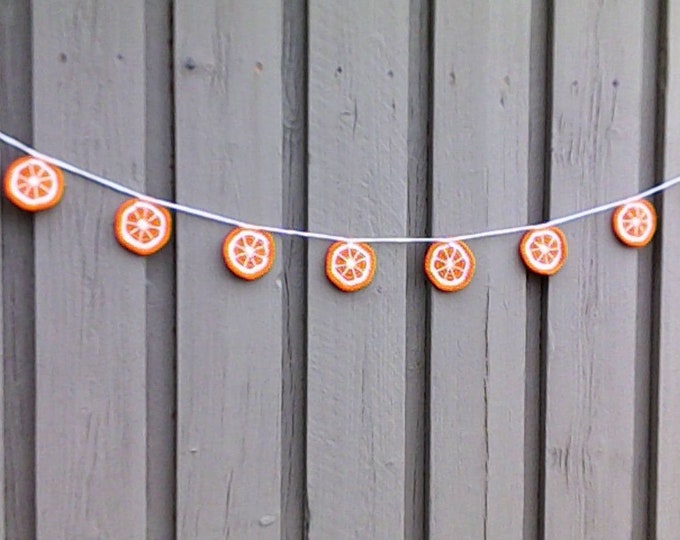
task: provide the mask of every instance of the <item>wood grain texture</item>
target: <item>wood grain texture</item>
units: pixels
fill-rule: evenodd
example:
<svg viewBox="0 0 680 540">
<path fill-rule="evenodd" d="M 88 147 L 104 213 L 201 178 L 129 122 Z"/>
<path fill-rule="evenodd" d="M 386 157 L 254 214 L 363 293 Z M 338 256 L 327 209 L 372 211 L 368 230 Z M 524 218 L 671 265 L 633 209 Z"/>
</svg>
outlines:
<svg viewBox="0 0 680 540">
<path fill-rule="evenodd" d="M 638 251 L 623 247 L 612 235 L 609 215 L 601 215 L 565 226 L 570 252 L 565 267 L 549 281 L 546 361 L 547 369 L 545 504 L 545 537 L 550 538 L 646 538 L 646 487 L 644 483 L 648 453 L 646 437 L 650 315 L 643 297 L 651 294 L 649 275 L 645 275 L 650 251 Z M 654 118 L 653 59 L 648 56 L 647 45 L 655 46 L 653 4 L 630 0 L 621 2 L 581 0 L 555 4 L 554 23 L 552 142 L 550 195 L 550 216 L 558 216 L 633 193 L 653 182 L 653 135 L 649 128 Z"/>
<path fill-rule="evenodd" d="M 427 458 L 427 376 L 429 352 L 428 342 L 429 322 L 427 280 L 422 269 L 427 246 L 423 244 L 404 246 L 406 253 L 406 313 L 405 432 L 404 540 L 420 540 L 427 537 L 427 496 L 426 492 Z M 409 236 L 426 236 L 429 231 L 430 160 L 431 84 L 431 3 L 427 0 L 410 0 L 408 119 L 407 137 L 408 157 L 408 222 L 407 231 Z"/>
<path fill-rule="evenodd" d="M 525 419 L 524 477 L 524 525 L 523 538 L 542 538 L 542 494 L 544 402 L 545 383 L 543 357 L 545 341 L 543 332 L 535 331 L 543 325 L 547 304 L 547 281 L 532 275 L 527 278 L 526 298 L 527 306 L 526 310 Z M 546 166 L 549 162 L 547 123 L 550 95 L 549 90 L 552 73 L 549 67 L 549 36 L 551 7 L 549 0 L 531 0 L 531 32 L 529 106 L 529 150 L 527 223 L 537 223 L 542 222 L 547 211 L 546 204 Z"/>
<path fill-rule="evenodd" d="M 0 483 L 3 502 L 0 506 L 0 538 L 35 538 L 35 317 L 34 310 L 35 294 L 33 217 L 3 200 L 0 232 L 2 240 L 2 311 L 3 391 L 3 437 L 0 451 L 4 457 Z M 24 141 L 32 142 L 31 36 L 30 4 L 21 0 L 0 3 L 0 126 Z M 20 154 L 3 144 L 0 148 L 0 172 Z"/>
<path fill-rule="evenodd" d="M 146 534 L 145 261 L 119 248 L 112 234 L 112 217 L 121 197 L 67 174 L 65 196 L 57 208 L 35 217 L 36 279 L 36 369 L 37 537 L 54 539 L 91 538 L 143 538 Z M 32 3 L 34 61 L 33 65 L 35 145 L 44 151 L 72 161 L 96 173 L 109 175 L 135 188 L 143 190 L 145 165 L 144 8 L 132 0 L 57 3 L 37 0 Z"/>
<path fill-rule="evenodd" d="M 431 297 L 430 508 L 429 529 L 431 539 L 466 538 L 522 538 L 523 531 L 525 491 L 536 487 L 525 483 L 525 468 L 526 275 L 518 259 L 515 239 L 501 238 L 469 243 L 477 259 L 476 275 L 467 289 L 450 295 L 433 290 Z M 530 97 L 531 1 L 513 3 L 458 1 L 436 4 L 435 19 L 433 179 L 432 220 L 434 234 L 455 234 L 526 223 L 529 179 Z"/>
<path fill-rule="evenodd" d="M 333 287 L 324 277 L 325 242 L 309 243 L 307 473 L 311 538 L 398 538 L 404 535 L 405 465 L 404 403 L 405 397 L 405 287 L 406 257 L 402 246 L 376 246 L 377 270 L 372 286 L 360 292 L 345 295 Z M 407 162 L 409 4 L 407 0 L 370 2 L 352 1 L 342 5 L 314 0 L 309 5 L 310 22 L 309 77 L 309 228 L 353 234 L 405 234 L 407 224 Z"/>
<path fill-rule="evenodd" d="M 175 537 L 176 449 L 176 321 L 175 258 L 174 239 L 147 262 L 146 304 L 147 389 L 147 540 L 168 540 Z M 174 115 L 172 67 L 172 0 L 145 0 L 146 128 L 145 138 L 146 182 L 147 193 L 170 200 L 174 199 Z"/>
<path fill-rule="evenodd" d="M 182 215 L 178 221 L 177 267 L 178 307 L 178 537 L 189 539 L 218 538 L 281 538 L 281 440 L 282 286 L 280 261 L 262 279 L 248 283 L 231 276 L 221 260 L 221 243 L 229 229 Z M 177 197 L 181 202 L 259 223 L 280 224 L 282 220 L 282 88 L 281 75 L 282 9 L 279 1 L 239 2 L 181 0 L 175 3 L 175 72 Z"/>
<path fill-rule="evenodd" d="M 305 472 L 306 392 L 307 257 L 307 241 L 301 238 L 281 237 L 279 242 L 283 270 L 282 277 L 283 292 L 282 351 L 282 445 L 281 467 L 282 493 L 282 539 L 297 540 L 304 537 L 306 529 L 306 476 Z M 307 226 L 307 14 L 306 0 L 284 0 L 283 7 L 282 80 L 283 88 L 283 134 L 282 151 L 283 155 L 282 180 L 283 223 L 285 227 L 303 229 Z"/>
<path fill-rule="evenodd" d="M 373 284 L 361 293 L 341 294 L 323 276 L 326 242 L 278 237 L 277 260 L 270 274 L 252 284 L 238 280 L 225 269 L 219 250 L 229 228 L 183 215 L 177 217 L 177 240 L 151 259 L 136 258 L 116 245 L 110 223 L 122 197 L 69 175 L 64 200 L 56 209 L 34 216 L 0 202 L 0 348 L 3 354 L 0 379 L 0 539 L 279 539 L 652 538 L 675 540 L 680 530 L 680 427 L 678 241 L 680 195 L 675 189 L 655 199 L 662 218 L 653 249 L 629 250 L 613 239 L 608 214 L 564 225 L 571 251 L 564 270 L 547 280 L 527 274 L 517 255 L 518 236 L 469 242 L 477 258 L 477 273 L 467 290 L 447 295 L 429 289 L 421 268 L 426 245 L 375 245 L 379 267 Z M 359 235 L 455 234 L 539 221 L 630 194 L 680 173 L 680 0 L 517 0 L 373 0 L 143 0 L 0 0 L 0 129 L 55 155 L 149 193 L 259 223 Z M 20 153 L 0 143 L 0 170 Z"/>
<path fill-rule="evenodd" d="M 678 359 L 678 342 L 680 338 L 677 325 L 680 315 L 680 268 L 677 262 L 680 252 L 677 232 L 680 226 L 680 191 L 673 189 L 663 196 L 663 209 L 659 236 L 656 241 L 660 250 L 658 309 L 659 313 L 658 346 L 658 394 L 657 398 L 655 483 L 652 487 L 655 493 L 653 516 L 655 520 L 651 525 L 658 540 L 669 540 L 675 538 L 680 530 L 680 500 L 677 493 L 680 482 L 680 426 L 678 419 L 680 412 L 680 363 Z M 664 47 L 666 56 L 666 69 L 662 76 L 665 80 L 663 101 L 665 124 L 657 127 L 663 131 L 663 180 L 680 175 L 680 156 L 677 150 L 680 139 L 680 2 L 673 0 L 667 3 L 665 18 L 666 27 Z"/>
</svg>

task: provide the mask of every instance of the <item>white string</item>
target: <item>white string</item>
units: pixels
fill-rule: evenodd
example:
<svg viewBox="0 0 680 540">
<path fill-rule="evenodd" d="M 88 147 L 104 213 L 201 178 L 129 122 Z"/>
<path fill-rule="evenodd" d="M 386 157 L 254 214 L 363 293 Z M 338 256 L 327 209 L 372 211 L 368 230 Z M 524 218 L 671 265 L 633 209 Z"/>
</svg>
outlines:
<svg viewBox="0 0 680 540">
<path fill-rule="evenodd" d="M 97 175 L 54 157 L 42 153 L 5 133 L 0 130 L 0 141 L 38 159 L 47 161 L 73 174 L 122 194 L 145 200 L 178 212 L 233 226 L 256 229 L 280 235 L 332 241 L 401 244 L 447 242 L 504 236 L 563 224 L 604 212 L 625 204 L 649 197 L 680 183 L 680 176 L 675 177 L 642 192 L 620 199 L 561 217 L 535 224 L 496 229 L 454 236 L 438 237 L 352 237 L 249 223 L 233 218 L 186 205 L 150 196 L 127 187 L 110 179 Z"/>
</svg>

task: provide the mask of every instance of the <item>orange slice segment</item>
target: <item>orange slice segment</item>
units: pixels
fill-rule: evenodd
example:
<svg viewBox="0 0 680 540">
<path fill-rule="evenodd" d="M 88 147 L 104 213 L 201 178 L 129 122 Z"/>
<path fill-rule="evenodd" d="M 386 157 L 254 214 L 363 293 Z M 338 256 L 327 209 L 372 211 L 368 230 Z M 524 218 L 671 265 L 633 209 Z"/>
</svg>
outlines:
<svg viewBox="0 0 680 540">
<path fill-rule="evenodd" d="M 616 208 L 612 215 L 612 224 L 613 230 L 618 239 L 624 244 L 631 247 L 644 247 L 651 241 L 655 233 L 657 225 L 657 215 L 653 205 L 646 200 L 639 200 L 621 206 Z"/>
<path fill-rule="evenodd" d="M 376 258 L 373 249 L 365 243 L 341 242 L 336 242 L 329 247 L 326 256 L 326 274 L 329 280 L 339 289 L 346 292 L 357 291 L 366 287 L 371 283 L 376 269 Z"/>
<path fill-rule="evenodd" d="M 424 261 L 425 272 L 431 283 L 440 290 L 446 292 L 454 292 L 465 288 L 473 278 L 476 263 L 474 255 L 468 246 L 464 242 L 455 241 L 451 242 L 441 242 L 433 244 L 429 247 Z"/>
<path fill-rule="evenodd" d="M 64 186 L 63 174 L 59 168 L 31 156 L 24 156 L 11 163 L 6 172 L 4 179 L 4 188 L 6 196 L 12 203 L 26 211 L 36 212 L 54 207 L 60 201 L 63 194 Z"/>
<path fill-rule="evenodd" d="M 524 235 L 520 243 L 520 254 L 526 266 L 532 271 L 541 275 L 552 275 L 558 272 L 563 265 L 566 259 L 568 251 L 567 242 L 564 234 L 558 227 L 550 227 L 548 228 L 540 229 L 529 231 Z"/>
<path fill-rule="evenodd" d="M 169 240 L 172 226 L 171 216 L 167 209 L 153 203 L 139 199 L 129 199 L 120 205 L 114 220 L 114 232 L 117 240 L 123 247 L 138 255 L 147 256 L 155 253 L 165 246 Z"/>
<path fill-rule="evenodd" d="M 275 257 L 275 243 L 272 235 L 267 232 L 240 228 L 235 228 L 227 235 L 223 243 L 223 257 L 226 265 L 233 274 L 245 280 L 255 280 L 266 274 L 272 267 Z"/>
</svg>

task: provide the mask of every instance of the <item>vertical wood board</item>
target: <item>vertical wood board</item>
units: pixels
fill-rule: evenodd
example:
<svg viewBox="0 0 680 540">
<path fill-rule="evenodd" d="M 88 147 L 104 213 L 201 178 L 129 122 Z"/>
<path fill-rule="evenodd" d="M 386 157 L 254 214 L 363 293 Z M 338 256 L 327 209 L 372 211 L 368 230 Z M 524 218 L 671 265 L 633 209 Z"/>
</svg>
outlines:
<svg viewBox="0 0 680 540">
<path fill-rule="evenodd" d="M 143 538 L 146 533 L 146 505 L 145 286 L 144 261 L 118 247 L 112 233 L 113 214 L 122 197 L 67 174 L 65 196 L 56 208 L 35 217 L 36 263 L 37 447 L 37 538 Z M 74 162 L 95 173 L 105 174 L 143 190 L 145 118 L 144 79 L 144 12 L 139 3 L 126 0 L 114 3 L 101 1 L 56 3 L 37 0 L 32 3 L 34 64 L 33 68 L 35 146 L 46 152 Z"/>
<path fill-rule="evenodd" d="M 377 269 L 373 283 L 365 290 L 346 295 L 333 287 L 324 276 L 324 259 L 328 243 L 310 241 L 308 263 L 308 337 L 307 476 L 310 538 L 400 538 L 404 529 L 404 487 L 405 309 L 406 252 L 403 246 L 376 245 Z M 309 228 L 351 235 L 404 235 L 407 222 L 407 128 L 409 1 L 350 2 L 342 5 L 314 0 L 309 5 Z"/>
<path fill-rule="evenodd" d="M 3 356 L 2 421 L 4 438 L 1 447 L 3 468 L 1 472 L 2 500 L 0 507 L 0 538 L 35 538 L 35 409 L 34 276 L 33 217 L 4 200 L 3 204 L 0 231 L 2 239 L 1 285 L 2 299 L 2 348 Z M 27 142 L 32 140 L 31 37 L 30 5 L 20 0 L 0 3 L 0 127 Z M 0 172 L 4 170 L 20 154 L 6 145 L 0 145 Z"/>
<path fill-rule="evenodd" d="M 530 275 L 527 280 L 526 296 L 527 300 L 526 322 L 525 437 L 524 462 L 525 483 L 524 496 L 524 538 L 542 538 L 542 523 L 541 518 L 542 499 L 544 385 L 544 367 L 542 351 L 545 332 L 542 328 L 545 314 L 547 283 L 538 276 Z M 529 149 L 527 223 L 537 223 L 543 220 L 545 215 L 547 150 L 546 143 L 549 139 L 547 112 L 549 108 L 549 82 L 552 75 L 548 62 L 551 44 L 548 35 L 552 3 L 547 0 L 531 0 L 531 45 L 529 65 L 530 77 L 529 100 Z"/>
<path fill-rule="evenodd" d="M 428 331 L 429 325 L 427 281 L 422 271 L 423 259 L 426 249 L 425 244 L 414 244 L 404 247 L 406 251 L 406 293 L 405 404 L 405 431 L 404 540 L 419 540 L 427 535 L 427 501 L 426 486 L 427 440 L 427 408 Z M 427 236 L 429 224 L 430 156 L 431 86 L 431 34 L 432 6 L 428 0 L 410 0 L 408 119 L 407 137 L 408 157 L 408 223 L 407 232 L 409 236 Z"/>
<path fill-rule="evenodd" d="M 177 279 L 178 312 L 178 538 L 279 538 L 281 529 L 280 432 L 282 337 L 282 297 L 281 266 L 277 262 L 265 277 L 250 283 L 231 276 L 221 258 L 221 242 L 230 229 L 188 216 L 179 216 L 178 223 Z M 186 0 L 175 2 L 175 73 L 177 196 L 179 201 L 253 222 L 280 225 L 282 217 L 281 200 L 282 183 L 281 4 L 273 0 L 245 3 L 214 0 L 199 4 Z"/>
<path fill-rule="evenodd" d="M 176 336 L 175 245 L 172 237 L 170 243 L 160 252 L 149 258 L 147 264 L 146 302 L 147 306 L 146 322 L 147 326 L 146 338 L 147 358 L 146 374 L 147 418 L 147 540 L 168 540 L 175 537 L 176 448 Z M 172 90 L 172 0 L 145 0 L 146 128 L 145 139 L 146 191 L 154 196 L 172 200 L 174 196 L 174 122 Z"/>
<path fill-rule="evenodd" d="M 669 540 L 675 537 L 680 529 L 680 500 L 677 495 L 677 489 L 680 484 L 680 430 L 678 420 L 680 413 L 680 363 L 678 359 L 678 343 L 680 335 L 677 329 L 677 322 L 680 317 L 680 272 L 677 262 L 680 257 L 680 246 L 677 235 L 680 225 L 680 192 L 676 188 L 663 194 L 663 208 L 659 242 L 660 241 L 661 265 L 659 269 L 660 291 L 658 297 L 659 323 L 658 382 L 656 440 L 656 482 L 653 488 L 655 495 L 653 514 L 655 521 L 652 525 L 658 540 Z M 670 179 L 680 174 L 680 156 L 677 150 L 680 139 L 680 2 L 673 0 L 667 3 L 666 28 L 667 41 L 664 45 L 667 49 L 667 60 L 665 78 L 665 125 L 658 127 L 664 129 L 663 168 L 663 180 Z"/>
<path fill-rule="evenodd" d="M 306 372 L 307 270 L 306 265 L 307 239 L 282 236 L 280 246 L 283 313 L 282 385 L 281 420 L 282 424 L 281 463 L 282 528 L 281 537 L 286 540 L 296 540 L 304 537 L 306 526 L 306 494 L 305 451 L 306 420 L 305 416 L 306 394 Z M 307 137 L 306 115 L 307 107 L 307 0 L 283 0 L 282 82 L 283 104 L 282 163 L 282 223 L 288 228 L 305 229 L 307 225 Z"/>
<path fill-rule="evenodd" d="M 645 422 L 645 395 L 638 390 L 639 365 L 649 354 L 648 344 L 638 340 L 638 317 L 645 313 L 638 300 L 638 267 L 644 255 L 621 245 L 613 238 L 610 215 L 599 215 L 563 226 L 569 245 L 569 256 L 563 269 L 549 281 L 547 336 L 547 379 L 545 481 L 545 537 L 612 538 L 643 537 L 645 524 L 646 498 L 637 488 L 639 468 L 646 465 L 646 446 L 637 444 L 636 423 Z M 644 132 L 645 115 L 653 115 L 653 94 L 645 93 L 644 47 L 646 23 L 652 15 L 648 6 L 634 0 L 615 3 L 582 0 L 555 5 L 554 28 L 550 216 L 559 216 L 633 193 L 652 180 L 653 145 Z M 650 324 L 643 316 L 639 325 Z"/>
<path fill-rule="evenodd" d="M 524 458 L 525 416 L 526 282 L 525 271 L 517 257 L 517 238 L 507 237 L 469 242 L 477 261 L 474 279 L 467 288 L 455 293 L 431 292 L 430 512 L 429 529 L 432 539 L 504 537 L 521 538 L 523 533 L 525 490 L 537 489 L 532 485 L 525 485 Z M 529 1 L 511 3 L 459 1 L 437 4 L 435 21 L 433 179 L 432 221 L 434 235 L 453 235 L 526 223 L 529 178 L 531 5 Z"/>
</svg>

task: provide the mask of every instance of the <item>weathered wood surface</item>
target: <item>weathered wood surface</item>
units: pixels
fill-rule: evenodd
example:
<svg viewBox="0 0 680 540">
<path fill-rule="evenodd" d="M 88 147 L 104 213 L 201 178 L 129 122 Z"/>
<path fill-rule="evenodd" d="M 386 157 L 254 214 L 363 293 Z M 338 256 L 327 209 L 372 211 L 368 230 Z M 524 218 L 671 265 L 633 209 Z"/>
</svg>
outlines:
<svg viewBox="0 0 680 540">
<path fill-rule="evenodd" d="M 649 268 L 651 250 L 636 251 L 621 245 L 612 234 L 610 215 L 602 215 L 563 226 L 569 245 L 569 257 L 563 269 L 549 281 L 546 348 L 545 533 L 546 538 L 645 538 L 647 495 L 646 488 L 650 311 L 649 304 L 652 289 Z M 552 97 L 552 134 L 550 172 L 550 215 L 557 216 L 631 194 L 653 183 L 654 141 L 653 137 L 655 65 L 645 51 L 655 43 L 653 9 L 640 1 L 602 2 L 581 0 L 555 4 Z"/>
<path fill-rule="evenodd" d="M 680 499 L 677 494 L 680 483 L 680 427 L 680 374 L 678 321 L 680 317 L 680 247 L 677 232 L 680 228 L 680 192 L 673 190 L 663 196 L 661 235 L 657 240 L 658 270 L 658 345 L 658 368 L 656 386 L 659 393 L 655 396 L 656 426 L 654 441 L 652 492 L 656 495 L 651 504 L 653 522 L 652 531 L 659 540 L 669 540 L 676 537 L 680 527 Z M 680 155 L 678 151 L 680 140 L 680 2 L 674 0 L 668 2 L 665 14 L 666 27 L 663 52 L 668 71 L 662 74 L 664 82 L 662 88 L 665 97 L 662 101 L 664 123 L 658 126 L 663 141 L 662 156 L 663 161 L 662 178 L 667 179 L 680 175 Z"/>
<path fill-rule="evenodd" d="M 280 261 L 263 279 L 248 284 L 229 274 L 221 259 L 221 243 L 229 228 L 179 215 L 177 235 L 178 355 L 178 448 L 177 533 L 179 538 L 280 538 L 281 523 L 280 469 L 281 445 L 282 278 Z M 186 0 L 175 2 L 175 71 L 177 200 L 258 223 L 282 223 L 282 96 L 281 73 L 282 12 L 279 1 L 226 3 L 218 0 L 200 3 Z"/>
<path fill-rule="evenodd" d="M 430 510 L 430 538 L 519 538 L 523 535 L 525 492 L 532 493 L 538 486 L 525 484 L 525 427 L 526 273 L 517 255 L 516 241 L 500 238 L 470 243 L 477 260 L 476 274 L 468 288 L 455 294 L 431 293 Z M 528 218 L 530 96 L 531 3 L 461 1 L 436 4 L 434 35 L 434 106 L 432 223 L 434 235 L 451 235 L 526 223 Z"/>
<path fill-rule="evenodd" d="M 147 389 L 146 395 L 147 403 L 147 540 L 167 540 L 175 537 L 176 447 L 176 321 L 175 252 L 173 239 L 170 244 L 147 262 L 146 302 L 148 307 L 146 315 L 147 360 L 146 365 Z M 146 108 L 146 126 L 145 167 L 147 191 L 155 196 L 172 199 L 174 195 L 173 81 L 172 72 L 172 0 L 147 0 L 145 4 Z"/>
<path fill-rule="evenodd" d="M 52 539 L 373 538 L 676 538 L 679 525 L 680 376 L 678 370 L 677 191 L 658 197 L 662 234 L 649 249 L 627 250 L 613 238 L 608 214 L 564 225 L 571 251 L 564 269 L 550 280 L 527 275 L 517 256 L 518 236 L 472 241 L 478 272 L 467 290 L 449 295 L 430 290 L 421 269 L 425 246 L 375 245 L 379 267 L 372 286 L 356 294 L 340 294 L 322 274 L 327 243 L 277 237 L 277 262 L 269 275 L 250 284 L 231 277 L 219 251 L 229 228 L 184 215 L 176 216 L 176 238 L 163 252 L 144 260 L 121 249 L 111 235 L 111 219 L 122 197 L 67 174 L 66 197 L 56 209 L 31 217 L 3 201 L 0 218 L 1 370 L 0 537 Z M 680 6 L 677 0 L 454 1 L 192 0 L 94 1 L 0 1 L 0 129 L 62 158 L 150 193 L 249 221 L 351 235 L 454 234 L 537 221 L 630 194 L 677 173 Z M 19 154 L 1 145 L 0 168 Z"/>
<path fill-rule="evenodd" d="M 307 523 L 306 508 L 305 440 L 306 410 L 306 340 L 307 276 L 306 265 L 307 243 L 303 238 L 280 238 L 280 249 L 283 311 L 281 428 L 282 432 L 281 455 L 282 539 L 293 540 L 304 538 Z M 283 110 L 282 169 L 282 222 L 287 228 L 305 229 L 307 225 L 306 125 L 307 95 L 306 80 L 307 58 L 307 0 L 284 0 L 283 5 L 282 93 Z"/>
<path fill-rule="evenodd" d="M 406 288 L 405 413 L 405 434 L 404 539 L 417 540 L 426 536 L 427 526 L 426 510 L 427 502 L 426 486 L 427 472 L 427 413 L 429 308 L 426 277 L 422 271 L 427 245 L 418 244 L 406 246 Z M 430 128 L 431 68 L 430 62 L 432 45 L 430 22 L 432 15 L 432 3 L 427 0 L 410 0 L 408 118 L 407 138 L 408 154 L 408 210 L 407 231 L 409 236 L 427 236 L 429 219 L 430 169 L 430 157 L 429 132 Z"/>
<path fill-rule="evenodd" d="M 398 538 L 404 534 L 405 435 L 404 430 L 406 310 L 405 299 L 406 261 L 404 248 L 386 245 L 375 248 L 379 267 L 372 285 L 363 291 L 343 295 L 326 280 L 323 273 L 326 243 L 310 242 L 308 253 L 308 330 L 307 477 L 310 538 Z M 343 4 L 312 0 L 309 5 L 309 227 L 318 230 L 342 230 L 349 234 L 403 235 L 407 230 L 407 159 L 409 4 L 407 0 L 367 2 L 358 0 Z"/>
<path fill-rule="evenodd" d="M 0 229 L 2 241 L 1 283 L 2 295 L 2 349 L 3 353 L 2 418 L 4 438 L 0 450 L 5 465 L 0 473 L 3 503 L 0 512 L 0 538 L 35 538 L 35 324 L 34 305 L 35 300 L 33 219 L 3 199 Z M 31 36 L 30 4 L 21 0 L 0 3 L 0 125 L 26 141 L 32 141 Z M 4 169 L 19 153 L 3 145 L 0 149 L 0 171 Z"/>
<path fill-rule="evenodd" d="M 112 236 L 111 219 L 122 197 L 66 174 L 66 196 L 58 207 L 35 217 L 36 319 L 36 452 L 37 538 L 143 538 L 146 534 L 146 345 L 145 261 L 123 250 Z M 110 175 L 137 189 L 145 189 L 145 125 L 144 8 L 137 2 L 126 0 L 114 3 L 99 0 L 87 3 L 69 2 L 61 4 L 39 1 L 33 3 L 33 80 L 34 142 L 41 149 L 77 163 L 97 173 Z"/>
</svg>

